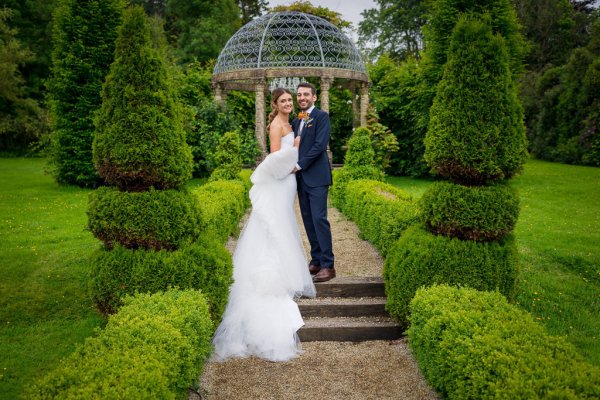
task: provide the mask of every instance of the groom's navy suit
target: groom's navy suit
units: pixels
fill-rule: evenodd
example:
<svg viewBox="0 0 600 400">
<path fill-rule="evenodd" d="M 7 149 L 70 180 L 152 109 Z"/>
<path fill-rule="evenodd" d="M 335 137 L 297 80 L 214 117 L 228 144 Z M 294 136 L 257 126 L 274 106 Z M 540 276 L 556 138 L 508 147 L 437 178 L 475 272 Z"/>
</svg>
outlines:
<svg viewBox="0 0 600 400">
<path fill-rule="evenodd" d="M 298 164 L 300 168 L 296 173 L 299 201 L 303 221 L 311 247 L 311 264 L 319 265 L 323 268 L 334 268 L 334 259 L 330 226 L 327 217 L 327 202 L 328 188 L 332 183 L 332 175 L 327 150 L 330 137 L 330 124 L 329 115 L 325 112 L 314 107 L 308 119 L 302 128 Z M 301 120 L 296 119 L 291 123 L 296 137 L 299 133 Z"/>
</svg>

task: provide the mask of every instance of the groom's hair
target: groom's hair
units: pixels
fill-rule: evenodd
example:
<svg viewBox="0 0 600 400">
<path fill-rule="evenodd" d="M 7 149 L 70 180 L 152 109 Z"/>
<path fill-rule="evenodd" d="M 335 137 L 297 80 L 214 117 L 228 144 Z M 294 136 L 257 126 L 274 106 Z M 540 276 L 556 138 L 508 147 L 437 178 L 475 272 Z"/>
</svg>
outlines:
<svg viewBox="0 0 600 400">
<path fill-rule="evenodd" d="M 312 95 L 316 95 L 316 87 L 310 83 L 308 82 L 302 82 L 296 87 L 298 88 L 303 87 L 310 88 L 311 90 Z"/>
</svg>

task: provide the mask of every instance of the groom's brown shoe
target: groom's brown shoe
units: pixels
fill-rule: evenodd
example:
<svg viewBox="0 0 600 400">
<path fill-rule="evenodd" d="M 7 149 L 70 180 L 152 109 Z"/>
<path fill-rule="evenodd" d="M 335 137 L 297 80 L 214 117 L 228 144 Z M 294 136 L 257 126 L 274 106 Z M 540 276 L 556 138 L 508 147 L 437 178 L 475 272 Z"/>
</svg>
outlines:
<svg viewBox="0 0 600 400">
<path fill-rule="evenodd" d="M 308 266 L 310 274 L 313 275 L 317 274 L 321 269 L 321 266 L 312 264 L 308 264 L 310 265 Z"/>
<path fill-rule="evenodd" d="M 336 273 L 334 268 L 321 268 L 321 269 L 317 274 L 313 276 L 313 282 L 318 283 L 322 282 L 326 282 L 336 277 Z"/>
</svg>

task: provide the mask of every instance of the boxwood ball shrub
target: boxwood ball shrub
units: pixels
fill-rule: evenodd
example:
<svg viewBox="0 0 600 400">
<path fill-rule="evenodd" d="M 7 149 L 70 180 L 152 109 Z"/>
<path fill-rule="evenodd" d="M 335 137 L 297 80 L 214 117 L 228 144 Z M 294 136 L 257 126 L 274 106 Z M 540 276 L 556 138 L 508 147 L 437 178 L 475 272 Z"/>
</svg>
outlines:
<svg viewBox="0 0 600 400">
<path fill-rule="evenodd" d="M 517 191 L 506 184 L 500 184 L 489 186 L 466 186 L 445 182 L 435 182 L 423 195 L 420 201 L 426 226 L 429 231 L 447 236 L 479 241 L 488 241 L 500 239 L 512 231 L 517 221 L 519 212 L 519 200 Z"/>
<path fill-rule="evenodd" d="M 110 317 L 106 328 L 96 337 L 88 338 L 82 346 L 60 363 L 56 369 L 34 383 L 25 397 L 29 399 L 172 399 L 183 398 L 202 372 L 205 362 L 211 351 L 211 337 L 214 329 L 203 293 L 193 290 L 171 291 L 150 295 L 138 295 L 126 299 L 125 304 L 119 313 Z"/>
<path fill-rule="evenodd" d="M 468 288 L 460 289 L 442 285 L 418 290 L 410 305 L 411 315 L 411 325 L 408 331 L 409 344 L 423 374 L 428 382 L 444 399 L 600 399 L 600 369 L 584 361 L 573 346 L 560 337 L 550 336 L 544 327 L 534 321 L 530 314 L 511 304 L 498 292 L 483 292 Z"/>
<path fill-rule="evenodd" d="M 195 197 L 186 190 L 156 190 L 152 189 L 142 192 L 123 192 L 113 187 L 102 187 L 90 194 L 88 213 L 88 227 L 96 237 L 102 241 L 109 249 L 118 243 L 128 248 L 163 249 L 173 250 L 196 241 L 200 235 L 202 227 L 201 212 Z"/>
<path fill-rule="evenodd" d="M 200 289 L 206 295 L 213 321 L 219 321 L 226 305 L 230 285 L 232 281 L 232 265 L 231 256 L 220 240 L 213 235 L 207 234 L 201 237 L 198 242 L 176 251 L 162 251 L 131 250 L 118 245 L 112 250 L 99 249 L 91 256 L 90 267 L 89 292 L 94 302 L 100 310 L 106 313 L 114 313 L 122 306 L 125 296 L 137 293 L 151 293 L 165 290 L 172 286 L 182 289 Z"/>
<path fill-rule="evenodd" d="M 116 44 L 115 59 L 102 90 L 103 101 L 95 122 L 96 129 L 93 147 L 94 164 L 100 175 L 107 183 L 129 191 L 142 191 L 152 187 L 159 189 L 175 188 L 181 186 L 191 177 L 192 155 L 185 139 L 181 109 L 169 79 L 166 62 L 159 49 L 152 43 L 149 24 L 142 7 L 131 7 L 126 11 Z"/>
<path fill-rule="evenodd" d="M 479 242 L 446 237 L 432 234 L 419 225 L 414 225 L 406 230 L 388 252 L 384 266 L 384 277 L 387 299 L 386 308 L 392 317 L 402 322 L 408 321 L 409 305 L 418 288 L 435 284 L 444 284 L 466 286 L 481 290 L 497 290 L 509 298 L 513 298 L 518 268 L 518 255 L 513 236 L 509 235 L 498 241 L 490 242 Z"/>
<path fill-rule="evenodd" d="M 385 257 L 389 247 L 396 241 L 407 228 L 419 219 L 419 212 L 416 203 L 408 193 L 389 184 L 382 182 L 370 180 L 355 180 L 348 183 L 346 187 L 344 213 L 357 224 L 363 238 L 374 244 Z"/>
<path fill-rule="evenodd" d="M 453 32 L 442 79 L 438 85 L 436 97 L 430 110 L 431 115 L 425 142 L 426 147 L 425 158 L 434 173 L 458 183 L 470 185 L 482 185 L 493 181 L 510 177 L 520 171 L 527 157 L 525 130 L 523 122 L 523 113 L 509 66 L 509 57 L 504 40 L 501 36 L 492 34 L 490 19 L 478 20 L 473 17 L 463 16 L 458 21 Z"/>
</svg>

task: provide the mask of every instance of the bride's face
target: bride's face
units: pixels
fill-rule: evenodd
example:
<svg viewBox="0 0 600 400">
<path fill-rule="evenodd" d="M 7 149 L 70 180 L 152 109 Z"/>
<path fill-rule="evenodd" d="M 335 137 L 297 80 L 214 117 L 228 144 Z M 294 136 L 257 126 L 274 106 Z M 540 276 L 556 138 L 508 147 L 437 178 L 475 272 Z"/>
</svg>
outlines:
<svg viewBox="0 0 600 400">
<path fill-rule="evenodd" d="M 290 114 L 293 110 L 293 100 L 291 95 L 287 93 L 284 93 L 278 98 L 276 103 L 278 112 L 286 114 Z"/>
</svg>

